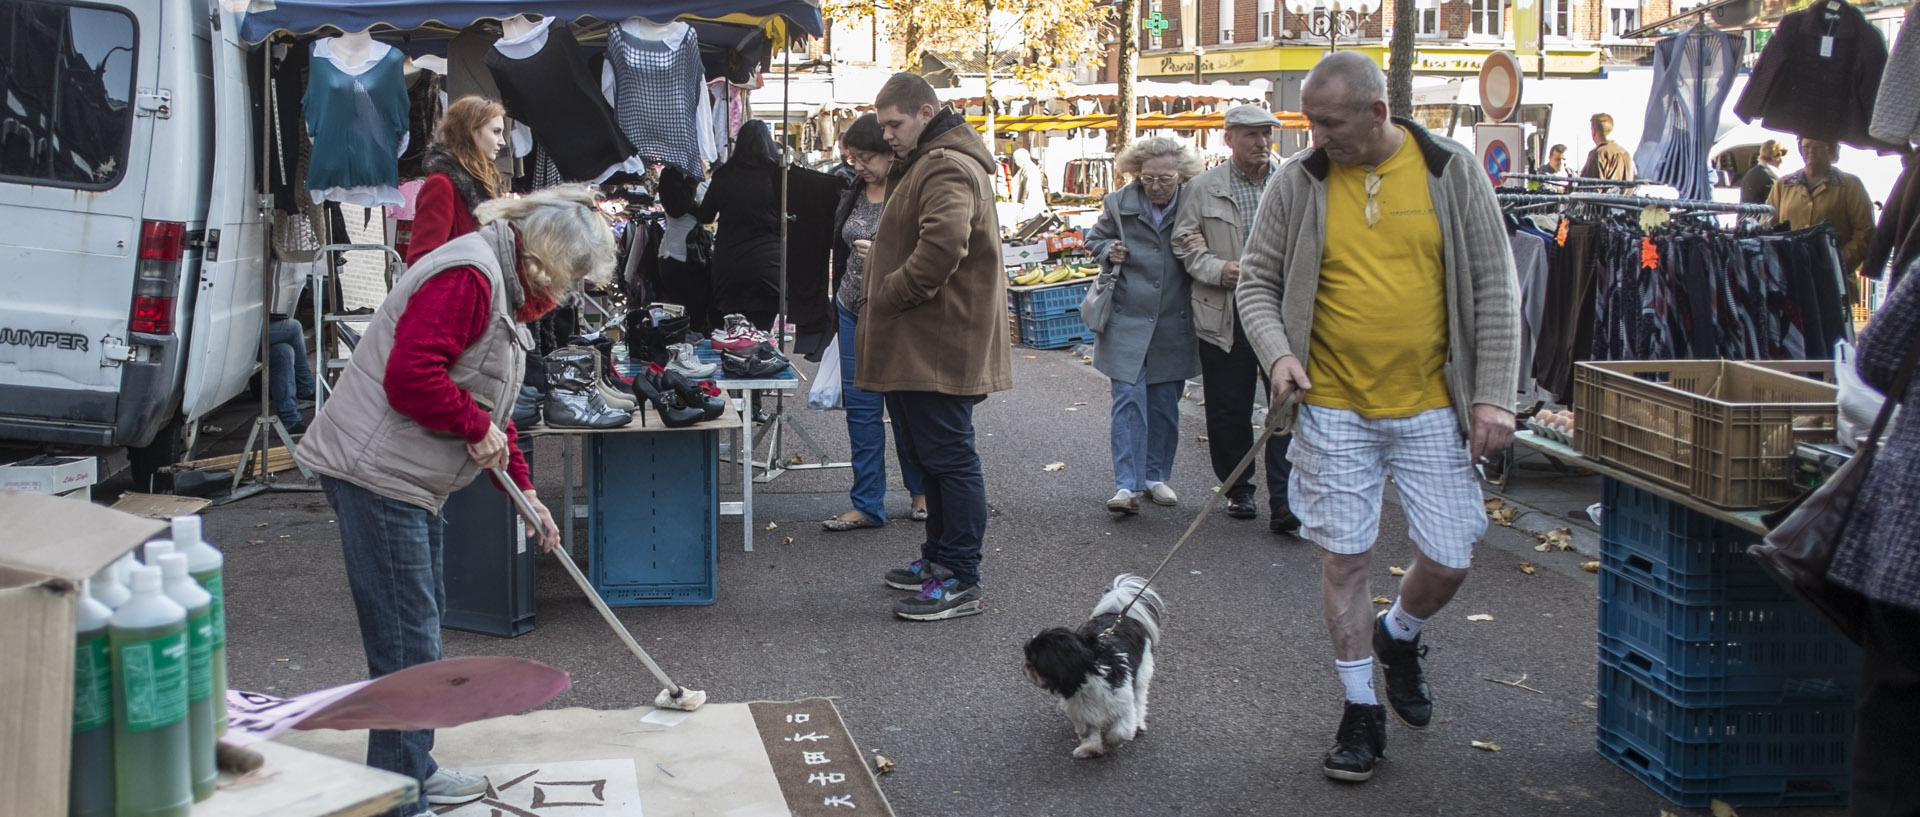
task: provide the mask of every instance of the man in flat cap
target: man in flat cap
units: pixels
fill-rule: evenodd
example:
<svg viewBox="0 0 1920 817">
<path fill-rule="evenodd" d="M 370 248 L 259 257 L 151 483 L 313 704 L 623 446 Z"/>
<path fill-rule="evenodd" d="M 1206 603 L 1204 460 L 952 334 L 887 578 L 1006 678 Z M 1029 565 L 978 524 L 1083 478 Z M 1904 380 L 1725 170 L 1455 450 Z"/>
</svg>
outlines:
<svg viewBox="0 0 1920 817">
<path fill-rule="evenodd" d="M 1240 256 L 1261 197 L 1278 164 L 1271 151 L 1273 131 L 1282 124 L 1263 106 L 1243 105 L 1230 109 L 1223 118 L 1232 159 L 1197 176 L 1182 195 L 1174 229 L 1174 243 L 1191 279 L 1193 315 L 1200 344 L 1207 437 L 1213 469 L 1223 481 L 1254 442 L 1251 419 L 1257 387 L 1264 379 L 1263 369 L 1238 320 L 1234 290 L 1239 278 Z M 1270 531 L 1292 535 L 1301 525 L 1288 504 L 1288 435 L 1277 435 L 1270 439 L 1264 451 Z M 1228 516 L 1238 519 L 1257 518 L 1251 467 L 1233 485 L 1225 486 Z"/>
</svg>

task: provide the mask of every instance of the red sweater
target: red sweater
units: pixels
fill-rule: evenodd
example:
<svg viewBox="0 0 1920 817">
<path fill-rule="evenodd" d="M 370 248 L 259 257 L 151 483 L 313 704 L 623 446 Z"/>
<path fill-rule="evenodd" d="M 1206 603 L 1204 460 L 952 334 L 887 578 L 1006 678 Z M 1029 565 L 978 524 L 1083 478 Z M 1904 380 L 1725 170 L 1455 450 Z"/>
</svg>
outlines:
<svg viewBox="0 0 1920 817">
<path fill-rule="evenodd" d="M 394 344 L 387 363 L 384 384 L 386 398 L 395 410 L 430 430 L 455 434 L 472 444 L 484 438 L 491 424 L 490 415 L 450 378 L 450 369 L 459 356 L 484 334 L 491 311 L 491 288 L 483 273 L 472 267 L 458 267 L 434 276 L 417 290 L 396 323 Z M 505 429 L 511 458 L 507 471 L 522 490 L 533 490 L 526 460 L 517 445 L 517 431 L 510 419 Z"/>
<path fill-rule="evenodd" d="M 477 231 L 478 225 L 472 214 L 457 192 L 448 176 L 443 173 L 435 173 L 426 178 L 416 197 L 415 213 L 405 260 L 409 264 L 454 238 Z"/>
</svg>

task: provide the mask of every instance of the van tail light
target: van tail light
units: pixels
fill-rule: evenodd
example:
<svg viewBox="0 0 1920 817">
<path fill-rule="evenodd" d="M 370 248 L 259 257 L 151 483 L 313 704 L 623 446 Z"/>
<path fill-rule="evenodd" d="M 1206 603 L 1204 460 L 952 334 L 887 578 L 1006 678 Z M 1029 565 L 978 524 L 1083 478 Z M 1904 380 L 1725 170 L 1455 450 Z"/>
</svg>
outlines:
<svg viewBox="0 0 1920 817">
<path fill-rule="evenodd" d="M 152 334 L 173 334 L 177 294 L 186 240 L 185 224 L 172 222 L 144 221 L 141 228 L 137 269 L 130 327 L 131 331 Z"/>
</svg>

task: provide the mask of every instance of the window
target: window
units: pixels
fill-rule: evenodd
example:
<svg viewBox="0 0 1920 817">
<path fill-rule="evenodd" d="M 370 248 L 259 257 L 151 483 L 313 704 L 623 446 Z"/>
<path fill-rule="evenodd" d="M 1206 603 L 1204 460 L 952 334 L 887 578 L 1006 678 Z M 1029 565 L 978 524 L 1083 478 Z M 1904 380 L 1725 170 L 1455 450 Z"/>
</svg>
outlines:
<svg viewBox="0 0 1920 817">
<path fill-rule="evenodd" d="M 1609 18 L 1609 26 L 1608 31 L 1610 35 L 1617 38 L 1622 37 L 1639 27 L 1639 9 L 1627 8 L 1608 8 Z"/>
<path fill-rule="evenodd" d="M 1541 0 L 1544 19 L 1543 23 L 1546 35 L 1551 36 L 1566 37 L 1570 36 L 1570 10 L 1571 0 Z"/>
<path fill-rule="evenodd" d="M 1223 44 L 1231 44 L 1234 40 L 1235 5 L 1233 0 L 1219 0 L 1217 9 L 1218 29 L 1218 43 Z"/>
<path fill-rule="evenodd" d="M 1274 35 L 1272 23 L 1273 21 L 1273 13 L 1269 11 L 1261 11 L 1258 16 L 1258 26 L 1257 35 L 1259 40 L 1264 41 L 1273 39 Z"/>
<path fill-rule="evenodd" d="M 1470 25 L 1472 34 L 1493 37 L 1503 36 L 1503 18 L 1507 3 L 1506 0 L 1472 0 L 1470 16 Z"/>
<path fill-rule="evenodd" d="M 0 75 L 7 78 L 4 98 L 0 100 L 0 175 L 69 187 L 105 189 L 115 185 L 123 173 L 134 111 L 131 103 L 135 68 L 136 29 L 132 17 L 123 11 L 26 0 L 17 0 L 0 5 Z"/>
<path fill-rule="evenodd" d="M 1437 6 L 1417 6 L 1414 10 L 1414 29 L 1416 36 L 1423 35 L 1440 35 L 1439 24 L 1440 13 Z"/>
</svg>

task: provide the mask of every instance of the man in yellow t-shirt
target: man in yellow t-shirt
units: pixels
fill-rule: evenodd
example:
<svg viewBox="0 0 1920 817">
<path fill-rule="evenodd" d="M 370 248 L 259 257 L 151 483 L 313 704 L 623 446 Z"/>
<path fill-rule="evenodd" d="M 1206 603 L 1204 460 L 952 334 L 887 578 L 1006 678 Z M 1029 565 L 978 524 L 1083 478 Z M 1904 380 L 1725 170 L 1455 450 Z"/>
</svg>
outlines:
<svg viewBox="0 0 1920 817">
<path fill-rule="evenodd" d="M 1468 149 L 1389 115 L 1380 68 L 1358 52 L 1342 52 L 1322 59 L 1304 82 L 1300 98 L 1316 147 L 1284 163 L 1270 183 L 1243 252 L 1236 296 L 1246 334 L 1272 377 L 1276 407 L 1297 394 L 1301 403 L 1293 417 L 1289 498 L 1304 537 L 1323 548 L 1322 600 L 1347 703 L 1334 746 L 1323 759 L 1323 774 L 1338 781 L 1367 781 L 1384 752 L 1385 712 L 1372 683 L 1375 660 L 1385 669 L 1387 705 L 1409 727 L 1427 726 L 1434 706 L 1422 667 L 1421 627 L 1449 602 L 1461 584 L 1488 523 L 1472 462 L 1511 444 L 1520 329 L 1517 282 L 1506 231 L 1485 172 Z M 1393 476 L 1419 554 L 1400 584 L 1400 596 L 1386 613 L 1374 616 L 1368 582 L 1387 476 Z"/>
</svg>

